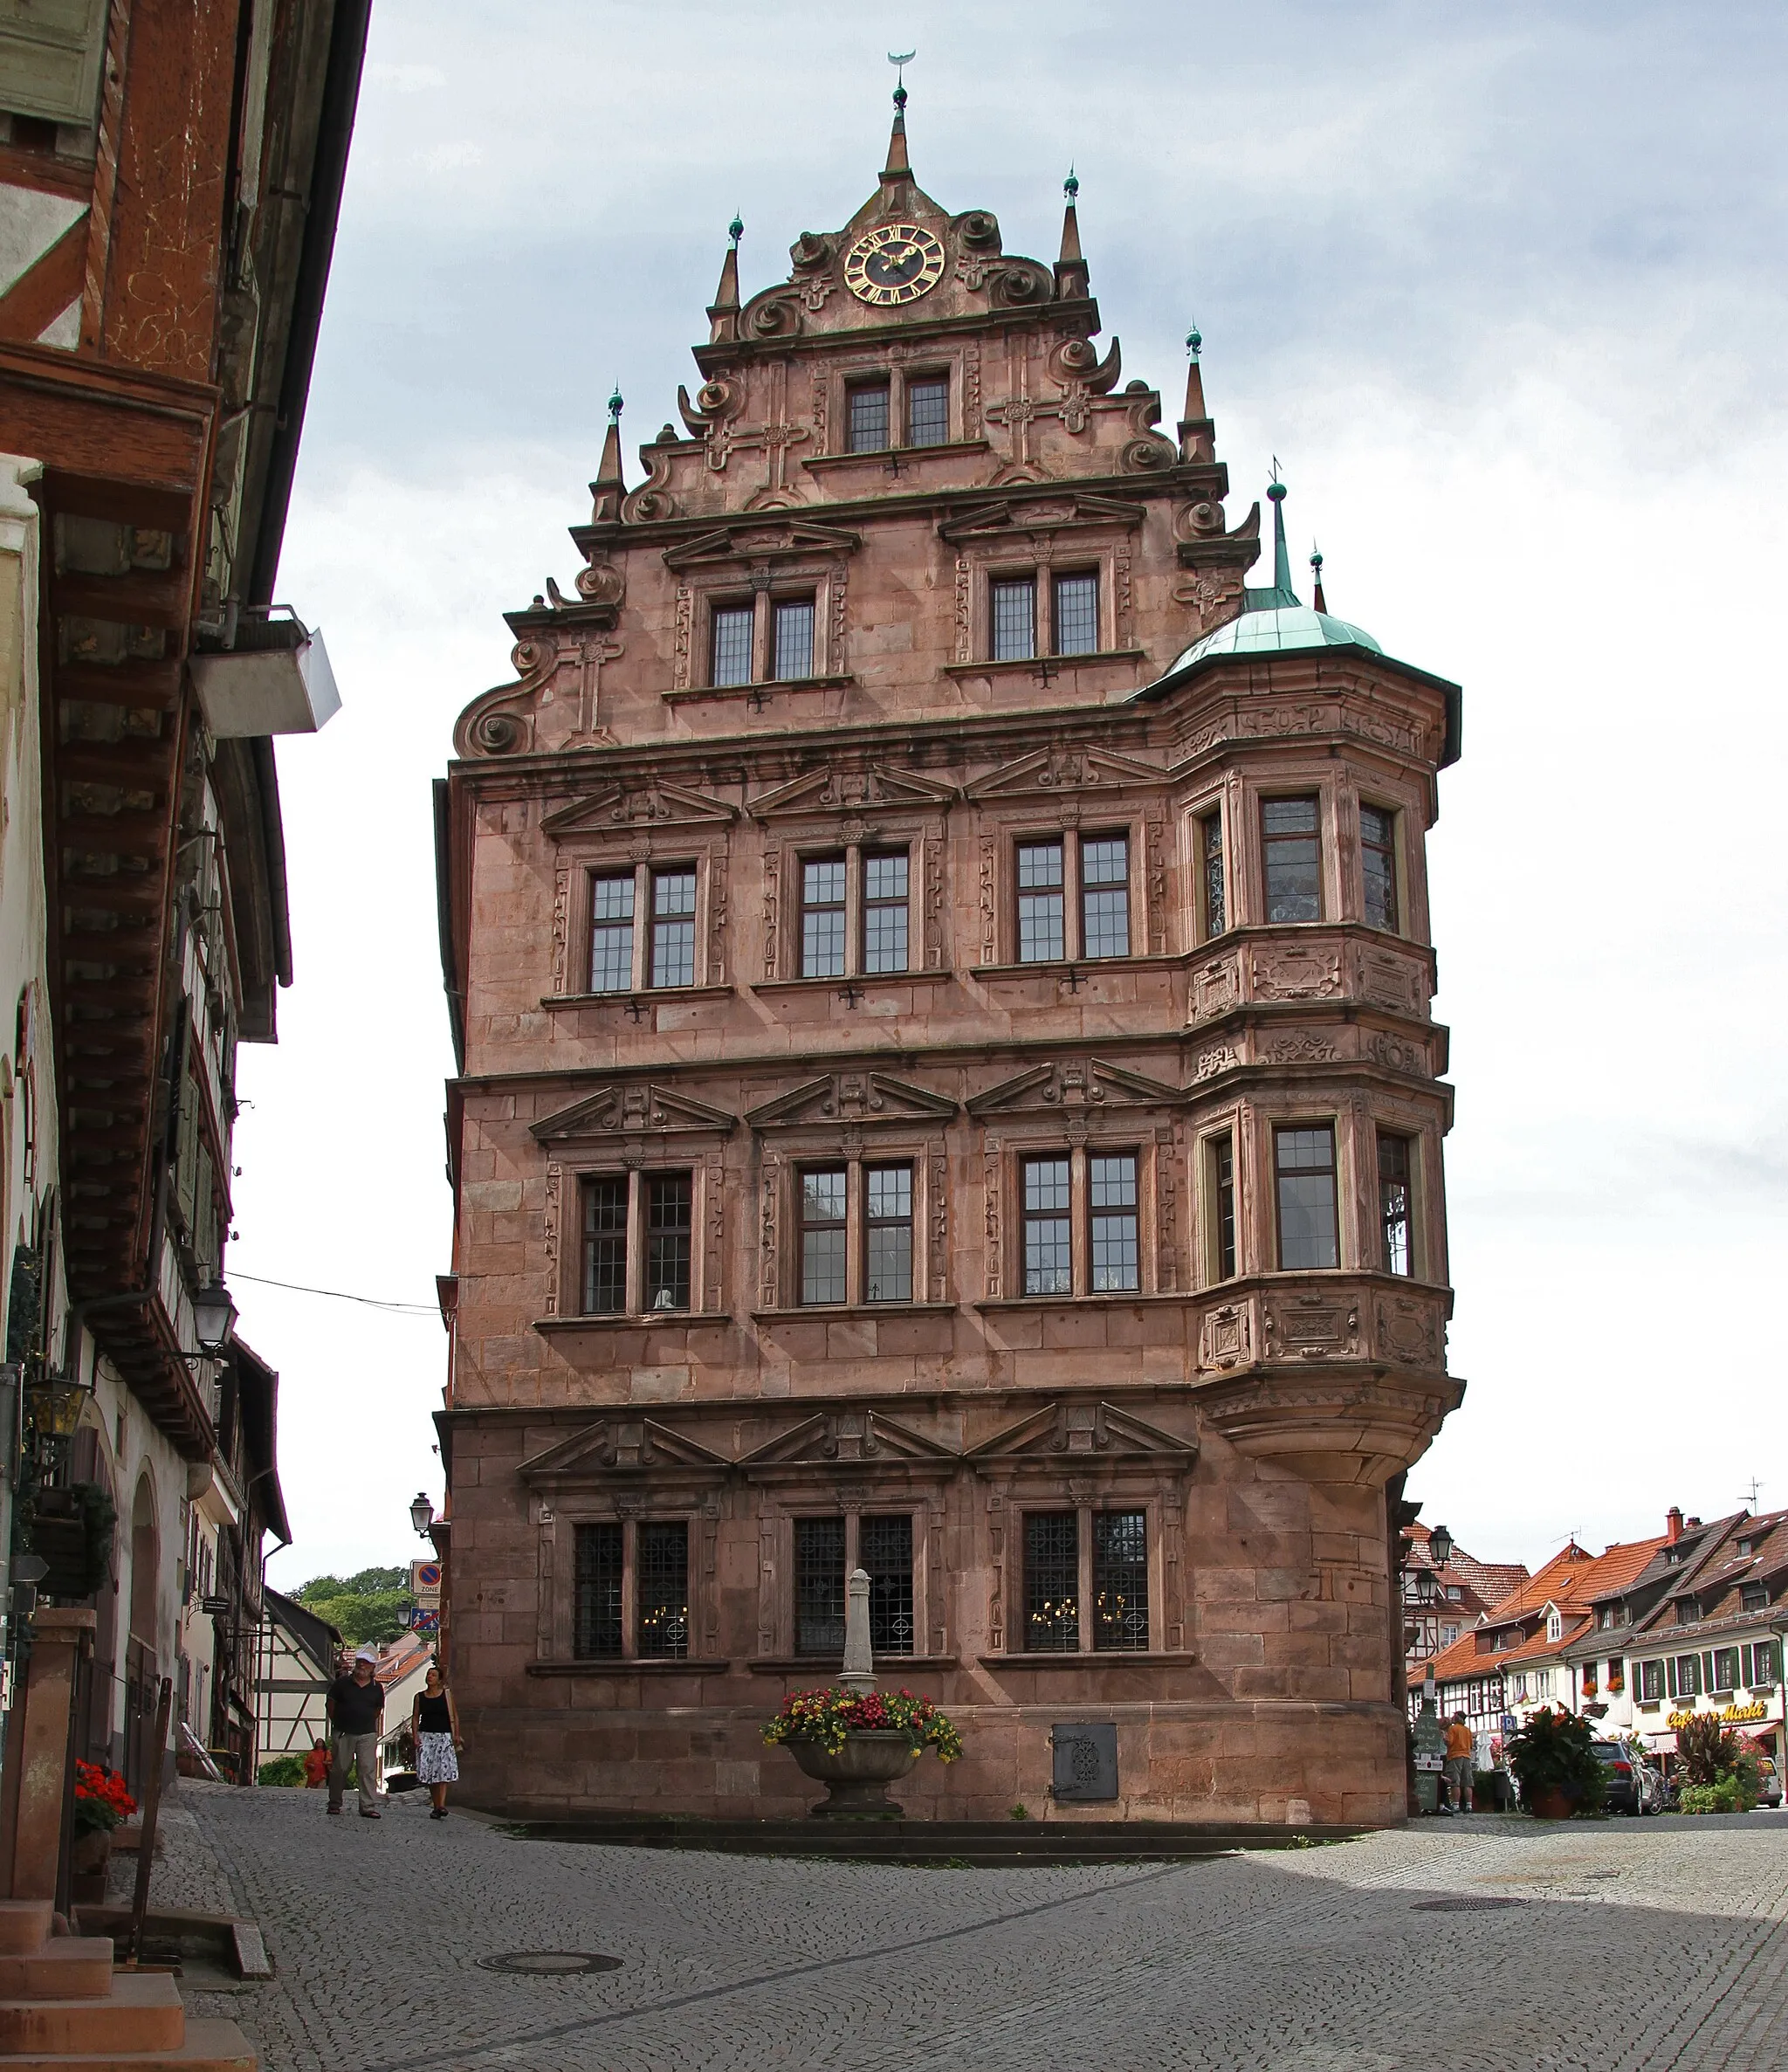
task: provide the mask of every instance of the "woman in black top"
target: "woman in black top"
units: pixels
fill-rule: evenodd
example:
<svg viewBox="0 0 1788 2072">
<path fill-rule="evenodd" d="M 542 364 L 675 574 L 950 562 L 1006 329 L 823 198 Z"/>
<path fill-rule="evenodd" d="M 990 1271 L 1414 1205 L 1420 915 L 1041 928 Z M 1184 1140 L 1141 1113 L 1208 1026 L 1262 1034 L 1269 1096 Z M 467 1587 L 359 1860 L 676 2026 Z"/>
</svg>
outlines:
<svg viewBox="0 0 1788 2072">
<path fill-rule="evenodd" d="M 458 1779 L 456 1752 L 463 1746 L 455 1703 L 445 1685 L 438 1663 L 431 1663 L 427 1673 L 424 1690 L 417 1694 L 414 1703 L 412 1725 L 417 1745 L 417 1769 L 420 1780 L 430 1787 L 432 1802 L 430 1819 L 446 1819 L 446 1786 Z"/>
</svg>

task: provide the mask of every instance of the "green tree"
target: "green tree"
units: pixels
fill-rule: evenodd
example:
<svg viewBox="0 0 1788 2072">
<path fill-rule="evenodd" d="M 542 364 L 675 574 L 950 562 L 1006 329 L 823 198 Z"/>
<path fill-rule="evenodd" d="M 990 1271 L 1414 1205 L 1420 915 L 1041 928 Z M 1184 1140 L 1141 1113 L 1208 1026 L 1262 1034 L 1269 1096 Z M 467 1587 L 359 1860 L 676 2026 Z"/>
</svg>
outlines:
<svg viewBox="0 0 1788 2072">
<path fill-rule="evenodd" d="M 329 1574 L 313 1578 L 295 1593 L 297 1600 L 336 1628 L 349 1646 L 378 1644 L 397 1639 L 416 1601 L 406 1587 L 407 1571 L 400 1566 L 367 1568 L 346 1579 Z"/>
</svg>

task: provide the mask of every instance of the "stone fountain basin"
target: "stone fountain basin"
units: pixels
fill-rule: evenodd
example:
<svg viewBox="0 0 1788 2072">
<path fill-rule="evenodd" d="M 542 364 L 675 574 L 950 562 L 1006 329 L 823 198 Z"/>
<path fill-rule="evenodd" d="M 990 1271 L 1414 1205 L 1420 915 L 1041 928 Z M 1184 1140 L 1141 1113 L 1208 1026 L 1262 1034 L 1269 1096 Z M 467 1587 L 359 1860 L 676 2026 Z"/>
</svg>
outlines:
<svg viewBox="0 0 1788 2072">
<path fill-rule="evenodd" d="M 918 1758 L 902 1732 L 890 1730 L 863 1730 L 849 1732 L 842 1748 L 833 1753 L 815 1742 L 792 1740 L 785 1744 L 805 1775 L 829 1786 L 828 1797 L 811 1809 L 814 1817 L 899 1818 L 901 1809 L 886 1796 L 886 1786 L 911 1771 Z"/>
</svg>

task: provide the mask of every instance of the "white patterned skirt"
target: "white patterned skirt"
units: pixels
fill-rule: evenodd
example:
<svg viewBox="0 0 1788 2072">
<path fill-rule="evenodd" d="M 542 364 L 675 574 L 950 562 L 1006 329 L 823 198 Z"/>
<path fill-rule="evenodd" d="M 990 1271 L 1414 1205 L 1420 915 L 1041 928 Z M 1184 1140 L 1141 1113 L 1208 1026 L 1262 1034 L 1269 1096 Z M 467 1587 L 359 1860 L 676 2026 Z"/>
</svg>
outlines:
<svg viewBox="0 0 1788 2072">
<path fill-rule="evenodd" d="M 448 1732 L 424 1732 L 418 1736 L 417 1773 L 420 1782 L 425 1785 L 443 1784 L 458 1781 L 458 1773 L 452 1736 Z"/>
</svg>

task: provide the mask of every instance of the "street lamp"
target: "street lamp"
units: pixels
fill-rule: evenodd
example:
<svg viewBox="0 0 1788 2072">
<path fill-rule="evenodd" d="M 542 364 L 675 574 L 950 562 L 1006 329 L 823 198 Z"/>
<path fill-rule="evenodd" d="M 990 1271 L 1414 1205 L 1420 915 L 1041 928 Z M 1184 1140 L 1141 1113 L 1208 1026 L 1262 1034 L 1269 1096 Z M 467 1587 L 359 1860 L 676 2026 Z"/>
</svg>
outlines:
<svg viewBox="0 0 1788 2072">
<path fill-rule="evenodd" d="M 1435 1566 L 1444 1568 L 1448 1564 L 1454 1548 L 1453 1538 L 1444 1525 L 1434 1526 L 1429 1537 L 1429 1550 Z"/>
<path fill-rule="evenodd" d="M 423 1491 L 418 1493 L 409 1507 L 409 1514 L 413 1526 L 418 1537 L 427 1538 L 434 1516 L 434 1511 L 431 1502 Z"/>
<path fill-rule="evenodd" d="M 236 1307 L 226 1286 L 221 1281 L 197 1291 L 193 1303 L 195 1334 L 203 1353 L 213 1356 L 221 1355 L 229 1346 L 237 1314 Z"/>
</svg>

